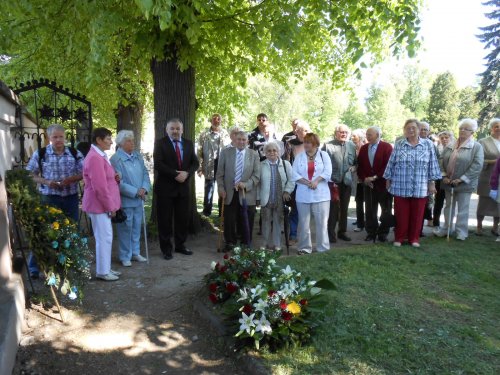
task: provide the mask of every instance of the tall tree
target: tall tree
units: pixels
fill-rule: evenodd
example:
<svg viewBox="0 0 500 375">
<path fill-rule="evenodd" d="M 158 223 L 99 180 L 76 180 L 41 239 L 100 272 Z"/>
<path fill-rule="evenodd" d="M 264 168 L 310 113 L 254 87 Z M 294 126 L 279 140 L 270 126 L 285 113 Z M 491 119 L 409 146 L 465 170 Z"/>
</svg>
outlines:
<svg viewBox="0 0 500 375">
<path fill-rule="evenodd" d="M 24 65 L 29 70 L 41 74 L 46 69 L 72 79 L 79 76 L 89 90 L 98 90 L 102 99 L 108 89 L 113 110 L 122 96 L 116 82 L 117 64 L 129 87 L 137 86 L 137 82 L 147 82 L 154 87 L 155 119 L 155 137 L 163 136 L 166 119 L 177 115 L 184 121 L 186 136 L 194 138 L 196 103 L 201 114 L 214 111 L 229 112 L 230 106 L 238 103 L 238 88 L 245 85 L 247 76 L 263 72 L 283 81 L 292 74 L 303 75 L 313 66 L 338 85 L 353 74 L 359 74 L 361 65 L 381 61 L 388 51 L 399 55 L 405 48 L 411 56 L 418 44 L 420 0 L 350 0 L 334 2 L 327 0 L 212 0 L 95 0 L 91 1 L 65 0 L 23 0 L 3 3 L 0 15 L 0 30 L 10 30 L 0 40 L 0 53 L 13 57 L 9 67 Z M 169 77 L 169 82 L 160 82 L 163 77 Z"/>
<path fill-rule="evenodd" d="M 406 88 L 401 99 L 401 103 L 412 112 L 414 117 L 421 118 L 424 116 L 428 105 L 428 96 L 430 85 L 430 77 L 428 71 L 420 68 L 416 65 L 409 65 L 404 68 L 403 76 L 406 83 Z"/>
<path fill-rule="evenodd" d="M 493 6 L 494 10 L 485 15 L 494 22 L 490 25 L 480 29 L 484 32 L 478 36 L 481 42 L 485 43 L 485 47 L 489 52 L 486 57 L 487 63 L 487 69 L 480 75 L 482 76 L 480 90 L 476 96 L 476 101 L 483 105 L 479 115 L 479 125 L 484 128 L 492 117 L 498 117 L 500 113 L 500 104 L 498 88 L 499 88 L 500 72 L 500 0 L 491 0 L 484 2 L 484 5 Z"/>
<path fill-rule="evenodd" d="M 459 114 L 458 118 L 461 119 L 466 118 L 470 118 L 477 119 L 480 111 L 480 105 L 475 100 L 476 94 L 478 90 L 472 86 L 468 86 L 458 91 L 458 102 Z"/>
<path fill-rule="evenodd" d="M 451 130 L 456 130 L 457 122 L 460 111 L 458 104 L 458 93 L 454 76 L 448 71 L 437 76 L 432 85 L 430 91 L 429 104 L 426 119 L 436 131 Z"/>
</svg>

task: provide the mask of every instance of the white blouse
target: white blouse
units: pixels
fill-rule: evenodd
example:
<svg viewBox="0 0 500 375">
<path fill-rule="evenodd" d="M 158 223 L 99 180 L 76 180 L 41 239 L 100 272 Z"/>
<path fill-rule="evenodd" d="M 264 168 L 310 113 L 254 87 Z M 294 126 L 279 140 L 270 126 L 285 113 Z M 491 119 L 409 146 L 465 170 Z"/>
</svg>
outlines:
<svg viewBox="0 0 500 375">
<path fill-rule="evenodd" d="M 320 176 L 324 179 L 318 184 L 317 189 L 313 190 L 307 186 L 298 182 L 302 178 L 308 179 L 308 158 L 305 151 L 297 155 L 293 164 L 293 179 L 297 184 L 296 201 L 300 203 L 316 203 L 330 200 L 330 191 L 327 182 L 331 180 L 332 170 L 331 160 L 328 154 L 324 151 L 318 150 L 314 161 L 315 165 L 315 169 L 312 179 L 313 180 Z"/>
</svg>

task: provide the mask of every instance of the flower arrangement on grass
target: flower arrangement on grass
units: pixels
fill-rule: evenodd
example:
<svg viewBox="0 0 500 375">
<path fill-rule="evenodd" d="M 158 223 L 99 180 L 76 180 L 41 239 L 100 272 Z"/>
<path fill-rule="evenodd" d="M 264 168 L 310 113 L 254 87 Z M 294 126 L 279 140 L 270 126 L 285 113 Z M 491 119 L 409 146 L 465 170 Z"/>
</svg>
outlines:
<svg viewBox="0 0 500 375">
<path fill-rule="evenodd" d="M 272 348 L 291 345 L 300 345 L 309 340 L 311 331 L 317 324 L 318 316 L 313 314 L 326 304 L 322 289 L 333 289 L 334 285 L 328 280 L 314 281 L 304 277 L 289 266 L 283 268 L 277 265 L 276 260 L 279 256 L 280 252 L 270 252 L 263 249 L 257 250 L 234 248 L 234 255 L 225 254 L 223 263 L 212 263 L 212 272 L 208 277 L 209 298 L 214 303 L 220 303 L 224 305 L 226 313 L 238 329 L 236 337 L 253 342 L 257 350 L 265 343 Z"/>
<path fill-rule="evenodd" d="M 30 250 L 34 253 L 40 268 L 46 275 L 46 284 L 58 290 L 69 298 L 82 300 L 84 284 L 90 279 L 90 261 L 92 254 L 88 245 L 87 238 L 80 235 L 78 225 L 66 217 L 60 209 L 41 204 L 39 195 L 35 185 L 28 172 L 24 170 L 7 171 L 6 185 L 10 202 L 11 202 L 16 216 L 17 221 L 28 238 Z"/>
</svg>

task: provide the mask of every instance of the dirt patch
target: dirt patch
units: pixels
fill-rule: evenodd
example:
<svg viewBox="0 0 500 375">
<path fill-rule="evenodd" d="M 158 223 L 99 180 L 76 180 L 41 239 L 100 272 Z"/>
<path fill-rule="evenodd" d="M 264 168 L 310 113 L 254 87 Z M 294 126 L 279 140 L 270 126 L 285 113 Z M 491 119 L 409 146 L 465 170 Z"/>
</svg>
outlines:
<svg viewBox="0 0 500 375">
<path fill-rule="evenodd" d="M 174 259 L 167 261 L 162 258 L 158 244 L 154 242 L 150 244 L 150 264 L 133 262 L 133 267 L 122 267 L 117 259 L 113 259 L 113 268 L 124 273 L 118 282 L 108 282 L 93 280 L 88 284 L 83 306 L 78 306 L 67 300 L 62 300 L 65 323 L 59 322 L 56 307 L 44 308 L 41 303 L 32 305 L 27 311 L 26 321 L 29 328 L 24 334 L 13 374 L 187 374 L 240 374 L 237 364 L 218 339 L 192 309 L 192 300 L 203 285 L 203 276 L 210 271 L 211 260 L 220 260 L 223 256 L 215 251 L 217 235 L 205 233 L 189 240 L 187 246 L 195 252 L 191 257 L 174 253 Z M 35 287 L 39 292 L 48 293 L 41 281 L 35 281 Z"/>
</svg>

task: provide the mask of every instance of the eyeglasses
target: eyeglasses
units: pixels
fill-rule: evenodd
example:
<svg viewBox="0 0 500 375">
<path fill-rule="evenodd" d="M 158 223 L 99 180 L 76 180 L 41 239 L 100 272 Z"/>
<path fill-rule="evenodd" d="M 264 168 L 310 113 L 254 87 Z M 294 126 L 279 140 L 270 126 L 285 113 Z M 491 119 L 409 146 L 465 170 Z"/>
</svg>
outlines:
<svg viewBox="0 0 500 375">
<path fill-rule="evenodd" d="M 265 118 L 264 118 L 260 118 L 256 121 L 261 122 L 265 122 L 269 120 Z"/>
<path fill-rule="evenodd" d="M 463 131 L 472 132 L 474 131 L 471 129 L 464 128 L 460 128 L 459 131 Z"/>
<path fill-rule="evenodd" d="M 342 134 L 347 134 L 350 132 L 346 131 L 337 131 L 337 133 Z"/>
</svg>

